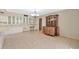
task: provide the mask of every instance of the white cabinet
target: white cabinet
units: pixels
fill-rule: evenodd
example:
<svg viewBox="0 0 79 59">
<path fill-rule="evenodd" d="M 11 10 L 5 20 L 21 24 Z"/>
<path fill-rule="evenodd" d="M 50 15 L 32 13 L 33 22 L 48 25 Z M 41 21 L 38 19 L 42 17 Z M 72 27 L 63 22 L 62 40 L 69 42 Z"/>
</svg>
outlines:
<svg viewBox="0 0 79 59">
<path fill-rule="evenodd" d="M 28 17 L 22 16 L 0 16 L 0 25 L 14 25 L 23 24 L 27 24 L 28 22 Z"/>
</svg>

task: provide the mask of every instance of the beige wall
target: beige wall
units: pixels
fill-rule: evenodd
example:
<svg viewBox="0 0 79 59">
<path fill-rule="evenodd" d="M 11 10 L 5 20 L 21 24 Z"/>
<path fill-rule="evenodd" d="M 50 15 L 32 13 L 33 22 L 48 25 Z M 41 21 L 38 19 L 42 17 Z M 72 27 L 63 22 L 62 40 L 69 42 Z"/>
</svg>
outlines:
<svg viewBox="0 0 79 59">
<path fill-rule="evenodd" d="M 51 13 L 51 15 L 54 14 L 59 14 L 59 23 L 60 31 L 60 35 L 63 36 L 75 39 L 79 39 L 79 10 L 73 10 L 75 9 L 71 10 L 64 10 L 59 12 Z M 44 27 L 46 24 L 45 16 L 47 15 L 39 17 L 40 18 L 44 19 L 43 20 L 42 24 L 43 24 Z M 50 15 L 50 14 L 49 13 L 49 15 Z"/>
</svg>

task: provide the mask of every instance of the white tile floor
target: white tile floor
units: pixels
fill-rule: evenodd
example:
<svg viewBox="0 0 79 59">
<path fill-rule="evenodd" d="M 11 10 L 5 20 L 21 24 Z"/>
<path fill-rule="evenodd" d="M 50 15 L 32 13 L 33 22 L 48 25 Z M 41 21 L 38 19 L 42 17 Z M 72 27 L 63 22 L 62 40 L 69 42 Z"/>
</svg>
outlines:
<svg viewBox="0 0 79 59">
<path fill-rule="evenodd" d="M 79 40 L 71 39 L 63 37 L 53 37 L 42 34 L 44 33 L 36 32 L 22 32 L 24 33 L 20 33 L 6 36 L 4 43 L 4 47 L 3 48 L 7 49 L 11 48 L 9 49 L 27 49 L 25 48 L 32 49 L 70 49 L 79 48 Z"/>
</svg>

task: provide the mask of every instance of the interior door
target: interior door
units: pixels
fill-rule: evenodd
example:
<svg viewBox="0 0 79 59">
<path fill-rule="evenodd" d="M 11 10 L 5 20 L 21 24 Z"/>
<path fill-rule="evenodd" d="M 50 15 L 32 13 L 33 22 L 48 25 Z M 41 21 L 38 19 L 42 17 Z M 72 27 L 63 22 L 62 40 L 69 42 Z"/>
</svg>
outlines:
<svg viewBox="0 0 79 59">
<path fill-rule="evenodd" d="M 39 18 L 39 31 L 43 30 L 42 29 L 42 18 Z"/>
</svg>

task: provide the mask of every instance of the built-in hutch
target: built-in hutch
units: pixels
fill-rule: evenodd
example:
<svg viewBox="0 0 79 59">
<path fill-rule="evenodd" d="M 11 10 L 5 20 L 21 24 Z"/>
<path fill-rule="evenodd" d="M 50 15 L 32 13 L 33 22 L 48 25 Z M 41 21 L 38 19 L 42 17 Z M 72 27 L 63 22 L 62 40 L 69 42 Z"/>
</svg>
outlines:
<svg viewBox="0 0 79 59">
<path fill-rule="evenodd" d="M 48 15 L 50 16 L 46 16 L 46 26 L 43 27 L 43 33 L 49 35 L 54 36 L 58 36 L 59 34 L 59 33 L 58 20 L 58 15 Z"/>
</svg>

